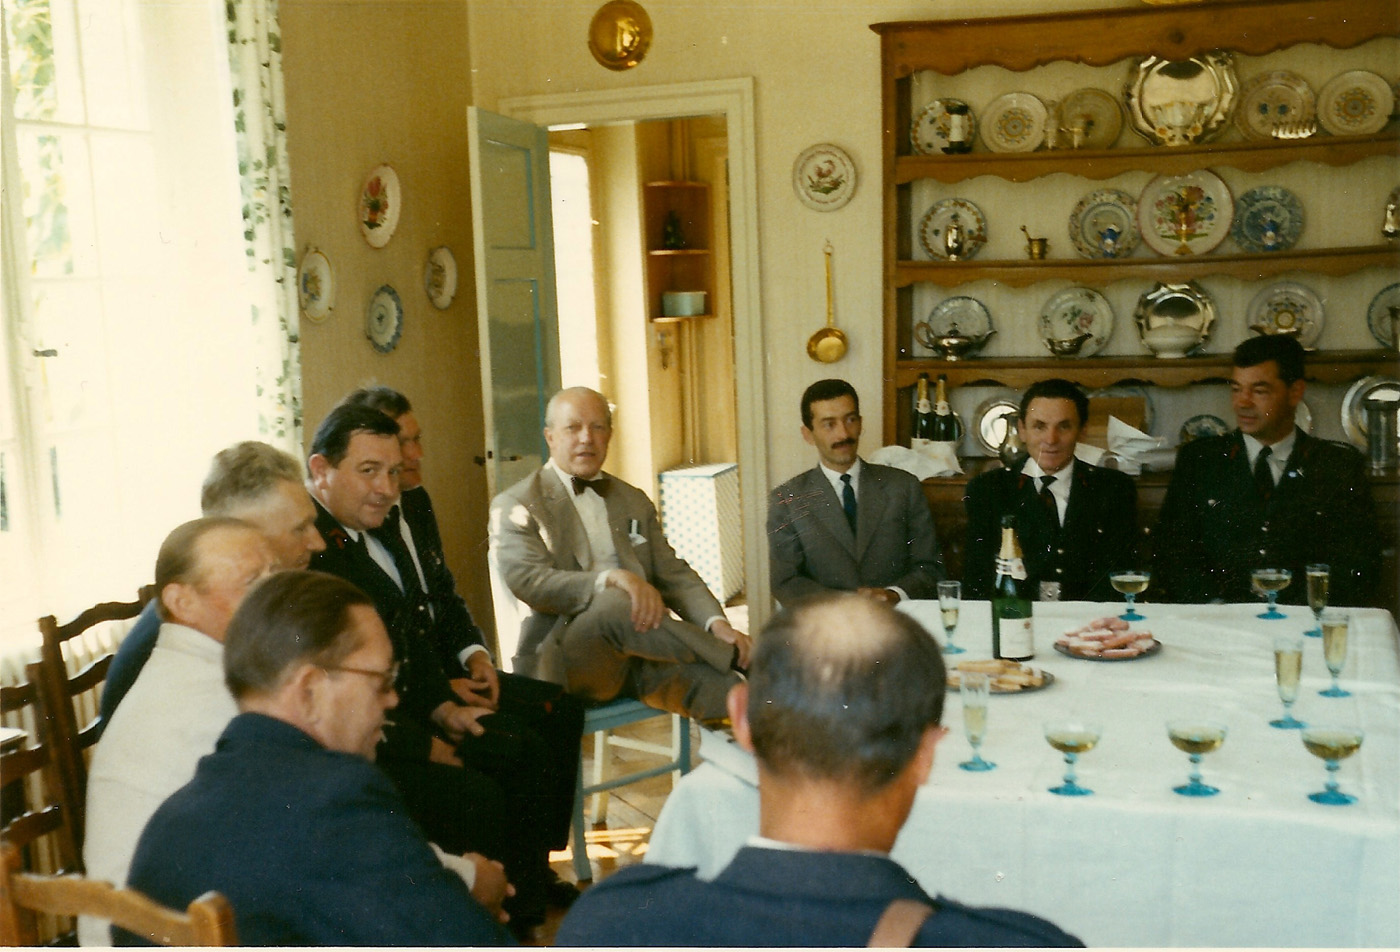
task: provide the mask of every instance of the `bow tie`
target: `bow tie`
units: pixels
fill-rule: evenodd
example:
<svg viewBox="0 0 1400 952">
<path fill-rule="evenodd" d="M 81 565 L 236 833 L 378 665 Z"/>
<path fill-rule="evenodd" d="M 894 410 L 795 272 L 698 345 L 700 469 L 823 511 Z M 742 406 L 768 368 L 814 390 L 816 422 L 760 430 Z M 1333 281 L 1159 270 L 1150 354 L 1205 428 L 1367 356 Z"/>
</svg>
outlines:
<svg viewBox="0 0 1400 952">
<path fill-rule="evenodd" d="M 592 488 L 600 496 L 605 496 L 609 487 L 609 481 L 607 477 L 600 477 L 590 480 L 572 475 L 571 480 L 573 491 L 575 495 L 581 494 L 586 489 Z"/>
</svg>

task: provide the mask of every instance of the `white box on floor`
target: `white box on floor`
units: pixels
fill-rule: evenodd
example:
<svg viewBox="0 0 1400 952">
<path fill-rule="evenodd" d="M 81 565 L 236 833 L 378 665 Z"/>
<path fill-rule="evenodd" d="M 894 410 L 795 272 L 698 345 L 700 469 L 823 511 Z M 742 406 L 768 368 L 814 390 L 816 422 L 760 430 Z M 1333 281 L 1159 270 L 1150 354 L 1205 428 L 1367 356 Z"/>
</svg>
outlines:
<svg viewBox="0 0 1400 952">
<path fill-rule="evenodd" d="M 723 603 L 742 591 L 744 578 L 742 524 L 737 463 L 721 463 L 673 469 L 659 474 L 663 531 L 678 555 L 690 564 L 718 600 Z"/>
</svg>

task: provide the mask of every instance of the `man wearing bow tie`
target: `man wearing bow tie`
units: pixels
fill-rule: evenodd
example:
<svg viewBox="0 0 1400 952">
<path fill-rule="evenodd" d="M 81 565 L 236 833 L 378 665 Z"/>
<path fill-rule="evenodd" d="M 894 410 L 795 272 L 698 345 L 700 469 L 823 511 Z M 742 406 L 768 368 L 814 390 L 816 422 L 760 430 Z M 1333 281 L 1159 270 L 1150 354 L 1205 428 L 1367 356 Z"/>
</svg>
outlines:
<svg viewBox="0 0 1400 952">
<path fill-rule="evenodd" d="M 663 536 L 653 504 L 642 491 L 602 472 L 612 432 L 611 410 L 602 395 L 586 388 L 572 388 L 556 393 L 547 406 L 545 436 L 551 459 L 540 469 L 496 497 L 490 514 L 492 555 L 509 591 L 532 611 L 523 622 L 515 670 L 564 684 L 570 692 L 598 702 L 632 695 L 657 708 L 703 719 L 724 717 L 728 689 L 740 679 L 734 669 L 747 667 L 749 636 L 730 627 L 718 602 L 690 566 L 680 559 Z"/>
</svg>

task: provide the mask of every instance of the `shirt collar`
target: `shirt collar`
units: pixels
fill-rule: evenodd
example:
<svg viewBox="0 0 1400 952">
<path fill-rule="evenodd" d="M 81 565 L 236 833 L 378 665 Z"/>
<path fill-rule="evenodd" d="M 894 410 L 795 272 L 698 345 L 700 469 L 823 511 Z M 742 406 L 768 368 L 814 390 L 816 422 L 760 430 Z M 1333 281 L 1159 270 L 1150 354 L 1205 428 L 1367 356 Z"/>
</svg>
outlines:
<svg viewBox="0 0 1400 952">
<path fill-rule="evenodd" d="M 1069 462 L 1054 474 L 1055 480 L 1054 486 L 1068 485 L 1078 458 L 1072 456 Z M 1022 469 L 1022 474 L 1036 479 L 1047 474 L 1034 458 L 1028 457 Z"/>
<path fill-rule="evenodd" d="M 1298 430 L 1294 426 L 1285 438 L 1269 445 L 1272 457 L 1280 467 L 1284 466 L 1291 455 L 1296 442 Z M 1242 433 L 1249 461 L 1252 466 L 1264 444 L 1252 435 Z"/>
<path fill-rule="evenodd" d="M 839 493 L 842 485 L 841 479 L 843 475 L 849 475 L 854 488 L 859 485 L 859 477 L 862 461 L 857 456 L 851 467 L 843 474 L 831 469 L 824 464 L 819 462 L 819 468 L 825 477 Z"/>
</svg>

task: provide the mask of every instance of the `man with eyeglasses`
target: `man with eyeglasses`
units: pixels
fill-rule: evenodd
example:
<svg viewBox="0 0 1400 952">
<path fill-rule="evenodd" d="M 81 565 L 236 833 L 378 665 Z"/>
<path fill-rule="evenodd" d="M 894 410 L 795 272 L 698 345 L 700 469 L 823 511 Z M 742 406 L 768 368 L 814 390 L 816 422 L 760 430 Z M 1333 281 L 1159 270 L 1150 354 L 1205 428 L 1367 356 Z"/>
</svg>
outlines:
<svg viewBox="0 0 1400 952">
<path fill-rule="evenodd" d="M 497 946 L 509 943 L 489 907 L 472 898 L 461 879 L 443 868 L 391 782 L 372 765 L 388 711 L 397 705 L 395 651 L 370 598 L 350 583 L 320 572 L 292 571 L 272 576 L 251 592 L 229 626 L 223 669 L 238 711 L 191 779 L 156 811 L 138 844 L 130 884 L 167 907 L 183 908 L 204 891 L 216 890 L 230 900 L 241 944 L 264 946 Z M 117 931 L 119 944 L 145 938 Z"/>
</svg>

